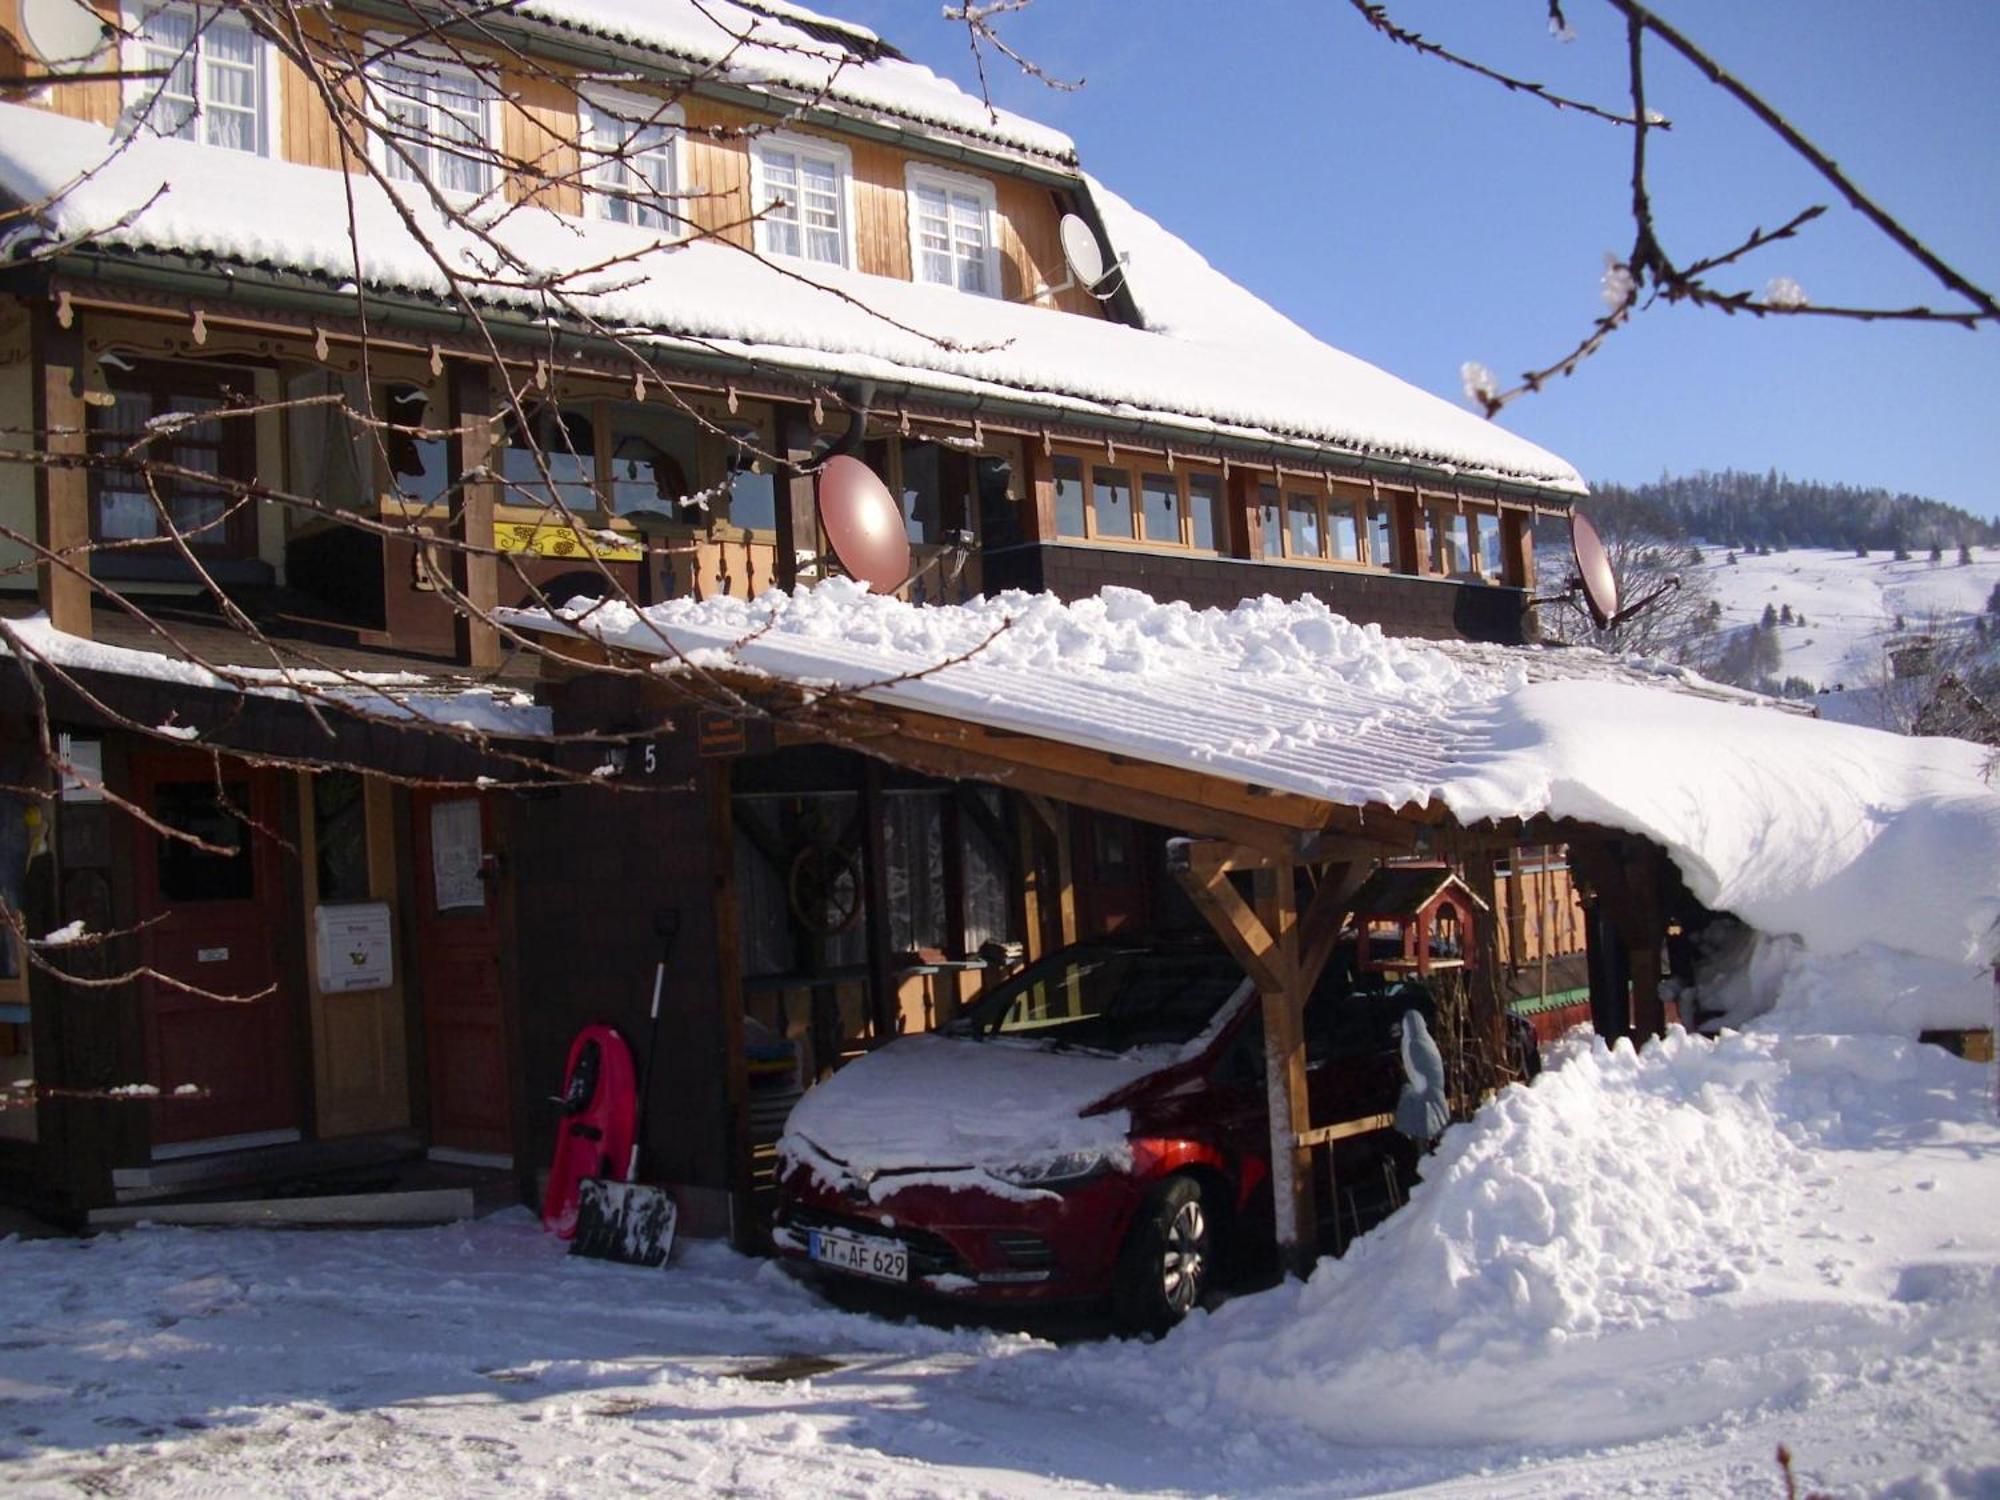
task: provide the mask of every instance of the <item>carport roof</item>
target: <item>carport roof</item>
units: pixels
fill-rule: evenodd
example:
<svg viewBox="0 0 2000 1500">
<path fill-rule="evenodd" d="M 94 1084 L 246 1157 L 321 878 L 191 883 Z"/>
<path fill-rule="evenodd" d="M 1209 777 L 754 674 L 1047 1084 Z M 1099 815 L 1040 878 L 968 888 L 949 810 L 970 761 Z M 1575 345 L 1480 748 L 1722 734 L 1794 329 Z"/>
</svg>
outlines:
<svg viewBox="0 0 2000 1500">
<path fill-rule="evenodd" d="M 1986 782 L 1981 748 L 1820 722 L 1673 667 L 1577 649 L 1458 646 L 1390 639 L 1311 600 L 1247 600 L 1234 611 L 1198 611 L 1118 589 L 1068 605 L 1052 596 L 1010 593 L 957 606 L 913 606 L 836 579 L 789 595 L 670 602 L 640 613 L 623 604 L 582 605 L 564 616 L 507 611 L 510 627 L 664 659 L 660 673 L 679 695 L 717 703 L 717 684 L 782 704 L 809 729 L 937 774 L 983 778 L 1297 856 L 1317 833 L 1358 834 L 1406 846 L 1418 825 L 1494 825 L 1502 837 L 1529 820 L 1566 820 L 1648 838 L 1668 851 L 1703 904 L 1835 953 L 1872 941 L 1959 961 L 1977 958 L 2000 928 L 2000 798 Z"/>
</svg>

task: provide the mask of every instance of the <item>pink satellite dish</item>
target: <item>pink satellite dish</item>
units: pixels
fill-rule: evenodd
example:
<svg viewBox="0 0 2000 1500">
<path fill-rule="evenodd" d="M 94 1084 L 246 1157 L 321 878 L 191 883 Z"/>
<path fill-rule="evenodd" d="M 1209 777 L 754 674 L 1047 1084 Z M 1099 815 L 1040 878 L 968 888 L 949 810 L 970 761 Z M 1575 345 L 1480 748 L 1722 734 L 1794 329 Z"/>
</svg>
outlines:
<svg viewBox="0 0 2000 1500">
<path fill-rule="evenodd" d="M 1595 527 L 1581 511 L 1572 511 L 1572 543 L 1578 583 L 1582 589 L 1590 616 L 1598 629 L 1608 629 L 1618 615 L 1618 585 L 1603 542 Z"/>
<path fill-rule="evenodd" d="M 847 572 L 877 593 L 891 594 L 909 577 L 910 546 L 902 514 L 884 483 L 864 462 L 843 454 L 827 459 L 819 470 L 817 490 L 819 514 L 835 556 Z"/>
</svg>

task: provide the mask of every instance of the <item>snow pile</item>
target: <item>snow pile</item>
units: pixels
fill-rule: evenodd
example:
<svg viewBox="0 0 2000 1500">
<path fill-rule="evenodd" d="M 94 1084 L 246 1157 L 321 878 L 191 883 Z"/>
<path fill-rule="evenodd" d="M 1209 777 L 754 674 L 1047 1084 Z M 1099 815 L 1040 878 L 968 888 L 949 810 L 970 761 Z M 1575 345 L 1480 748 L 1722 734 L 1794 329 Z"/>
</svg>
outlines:
<svg viewBox="0 0 2000 1500">
<path fill-rule="evenodd" d="M 1767 710 L 1583 650 L 1459 651 L 1385 637 L 1377 626 L 1358 627 L 1314 599 L 1246 601 L 1231 611 L 1199 611 L 1116 588 L 1074 603 L 1013 592 L 959 606 L 913 607 L 838 579 L 787 596 L 667 602 L 640 615 L 627 605 L 592 606 L 563 625 L 535 612 L 502 612 L 519 628 L 574 630 L 635 651 L 853 692 L 861 697 L 1347 805 L 1398 808 L 1442 804 L 1462 823 L 1550 815 L 1644 835 L 1666 848 L 1699 900 L 1830 957 L 1873 943 L 1963 967 L 1991 960 L 2000 930 L 2000 795 L 1987 779 L 1987 751 L 1962 741 L 1909 738 Z"/>
<path fill-rule="evenodd" d="M 1700 1001 L 1705 1012 L 1717 1013 L 1722 1025 L 1796 1032 L 1908 1037 L 1921 1031 L 1988 1028 L 1996 1025 L 1996 979 L 1988 970 L 1922 959 L 1874 944 L 1836 958 L 1813 957 L 1792 937 L 1771 938 L 1746 930 L 1725 951 L 1710 955 L 1700 974 Z"/>
<path fill-rule="evenodd" d="M 1178 1393 L 1172 1418 L 1192 1431 L 1286 1419 L 1347 1443 L 1404 1444 L 1637 1440 L 1751 1410 L 1847 1398 L 1949 1339 L 2000 1348 L 2000 1131 L 1991 1114 L 1991 1071 L 1910 1040 L 1769 1031 L 1708 1041 L 1676 1031 L 1641 1052 L 1574 1037 L 1532 1088 L 1511 1087 L 1472 1122 L 1449 1132 L 1407 1207 L 1309 1279 L 1196 1316 L 1162 1345 L 1080 1354 L 1078 1378 Z"/>
<path fill-rule="evenodd" d="M 676 244 L 647 229 L 520 206 L 489 205 L 485 235 L 446 222 L 428 201 L 397 202 L 374 180 L 141 134 L 116 153 L 104 128 L 21 106 L 0 105 L 0 189 L 29 204 L 55 200 L 42 216 L 47 236 L 152 252 L 214 257 L 230 265 L 273 268 L 457 303 L 465 293 L 536 319 L 552 312 L 551 285 L 564 290 L 570 308 L 671 354 L 687 340 L 696 348 L 820 377 L 914 381 L 933 390 L 1026 399 L 1058 413 L 1167 421 L 1195 436 L 1276 437 L 1581 492 L 1581 479 L 1565 460 L 1358 359 L 1307 338 L 1269 338 L 1274 312 L 1232 331 L 1229 319 L 1209 319 L 1193 337 L 1172 337 L 1094 318 L 825 266 L 776 266 L 721 240 Z M 1182 246 L 1158 254 L 1172 269 L 1176 307 L 1210 297 L 1239 310 L 1253 299 Z M 1154 225 L 1141 247 L 1176 243 Z M 253 217 L 235 211 L 245 201 L 261 206 Z M 494 265 L 496 243 L 513 264 Z"/>
</svg>

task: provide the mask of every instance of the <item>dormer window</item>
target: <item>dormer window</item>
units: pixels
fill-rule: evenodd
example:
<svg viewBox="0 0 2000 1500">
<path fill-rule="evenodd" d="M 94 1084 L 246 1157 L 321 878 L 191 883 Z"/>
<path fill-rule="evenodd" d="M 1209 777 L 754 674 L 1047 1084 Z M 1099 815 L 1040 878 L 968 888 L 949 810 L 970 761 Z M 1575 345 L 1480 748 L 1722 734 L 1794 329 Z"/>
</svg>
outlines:
<svg viewBox="0 0 2000 1500">
<path fill-rule="evenodd" d="M 591 216 L 658 230 L 676 230 L 684 220 L 673 204 L 678 185 L 676 146 L 679 112 L 661 101 L 591 88 L 579 102 L 579 130 L 588 182 L 587 205 Z"/>
<path fill-rule="evenodd" d="M 995 196 L 991 184 L 967 175 L 912 165 L 907 172 L 907 187 L 913 279 L 983 295 L 999 295 L 999 270 L 994 226 Z"/>
<path fill-rule="evenodd" d="M 127 51 L 134 72 L 163 72 L 165 77 L 134 80 L 132 100 L 156 134 L 261 154 L 269 154 L 271 108 L 269 103 L 270 73 L 265 42 L 239 14 L 214 7 L 171 4 L 138 11 L 127 18 L 136 51 Z"/>
<path fill-rule="evenodd" d="M 851 164 L 845 148 L 808 138 L 772 134 L 759 140 L 752 151 L 754 199 L 757 209 L 756 247 L 765 254 L 850 266 L 851 214 L 849 204 Z"/>
<path fill-rule="evenodd" d="M 494 88 L 470 70 L 447 61 L 412 52 L 373 61 L 368 70 L 379 128 L 378 159 L 386 176 L 393 181 L 427 183 L 443 194 L 472 197 L 488 193 L 494 185 Z"/>
</svg>

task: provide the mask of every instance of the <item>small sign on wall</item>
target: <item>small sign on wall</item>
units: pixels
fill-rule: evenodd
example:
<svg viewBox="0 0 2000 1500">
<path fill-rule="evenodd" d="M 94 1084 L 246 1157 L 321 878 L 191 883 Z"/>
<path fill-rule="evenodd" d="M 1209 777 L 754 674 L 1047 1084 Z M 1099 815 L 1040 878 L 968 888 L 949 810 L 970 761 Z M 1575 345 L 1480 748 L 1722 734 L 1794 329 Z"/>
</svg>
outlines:
<svg viewBox="0 0 2000 1500">
<path fill-rule="evenodd" d="M 387 902 L 321 904 L 314 908 L 318 989 L 325 994 L 386 989 L 393 983 L 392 919 Z"/>
</svg>

